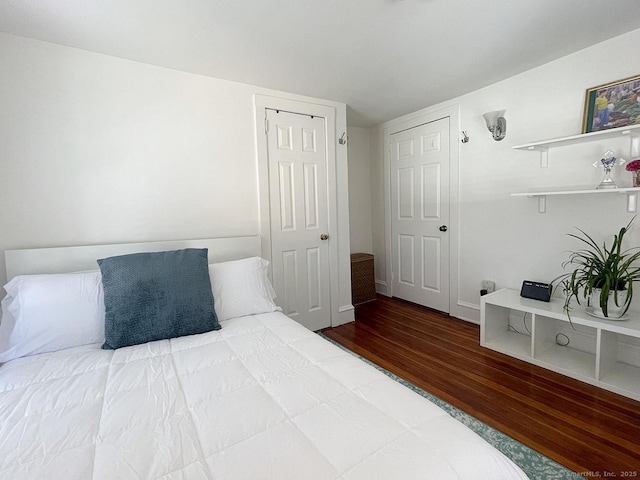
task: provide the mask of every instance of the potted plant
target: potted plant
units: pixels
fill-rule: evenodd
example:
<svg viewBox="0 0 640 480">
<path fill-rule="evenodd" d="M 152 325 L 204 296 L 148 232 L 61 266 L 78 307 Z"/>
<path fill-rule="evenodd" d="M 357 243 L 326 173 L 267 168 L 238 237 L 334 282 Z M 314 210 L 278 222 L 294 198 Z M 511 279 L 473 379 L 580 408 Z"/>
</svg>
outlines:
<svg viewBox="0 0 640 480">
<path fill-rule="evenodd" d="M 630 307 L 633 295 L 633 283 L 640 278 L 640 266 L 636 265 L 636 261 L 640 258 L 640 247 L 635 247 L 623 250 L 623 243 L 624 237 L 631 227 L 633 218 L 626 227 L 622 227 L 617 235 L 614 235 L 613 243 L 608 248 L 605 241 L 601 247 L 587 233 L 580 229 L 581 235 L 573 234 L 567 234 L 585 244 L 585 249 L 570 252 L 569 259 L 562 263 L 563 268 L 575 267 L 573 271 L 562 275 L 553 280 L 552 284 L 558 281 L 565 295 L 564 309 L 569 316 L 570 304 L 574 297 L 579 305 L 581 299 L 591 301 L 587 304 L 594 310 L 586 311 L 593 315 L 613 319 L 623 317 Z"/>
</svg>

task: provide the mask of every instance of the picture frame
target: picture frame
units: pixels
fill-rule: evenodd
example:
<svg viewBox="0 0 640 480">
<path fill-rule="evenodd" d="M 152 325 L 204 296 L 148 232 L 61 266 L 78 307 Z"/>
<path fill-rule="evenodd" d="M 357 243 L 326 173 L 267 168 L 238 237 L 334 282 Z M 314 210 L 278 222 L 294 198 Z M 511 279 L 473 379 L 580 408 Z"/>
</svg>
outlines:
<svg viewBox="0 0 640 480">
<path fill-rule="evenodd" d="M 587 89 L 585 99 L 582 133 L 587 133 L 638 124 L 640 123 L 640 75 L 631 77 Z"/>
</svg>

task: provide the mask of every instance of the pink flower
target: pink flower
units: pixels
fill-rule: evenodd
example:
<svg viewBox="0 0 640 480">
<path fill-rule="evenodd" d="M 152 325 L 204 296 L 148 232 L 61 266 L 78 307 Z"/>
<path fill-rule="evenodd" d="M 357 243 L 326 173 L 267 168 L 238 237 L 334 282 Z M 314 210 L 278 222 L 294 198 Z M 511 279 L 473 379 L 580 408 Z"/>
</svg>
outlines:
<svg viewBox="0 0 640 480">
<path fill-rule="evenodd" d="M 628 172 L 629 171 L 636 172 L 634 171 L 640 170 L 640 159 L 636 159 L 628 163 L 625 168 Z"/>
</svg>

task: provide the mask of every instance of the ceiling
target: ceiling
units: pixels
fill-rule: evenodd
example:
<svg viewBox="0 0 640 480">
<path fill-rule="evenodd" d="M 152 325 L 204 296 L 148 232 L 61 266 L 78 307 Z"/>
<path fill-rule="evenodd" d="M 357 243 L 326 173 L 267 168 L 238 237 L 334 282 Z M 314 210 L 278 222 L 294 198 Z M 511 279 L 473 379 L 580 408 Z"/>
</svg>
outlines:
<svg viewBox="0 0 640 480">
<path fill-rule="evenodd" d="M 215 0 L 0 0 L 0 31 L 188 72 L 347 103 L 349 126 L 371 126 L 486 86 L 625 32 L 640 28 L 640 0 Z"/>
</svg>

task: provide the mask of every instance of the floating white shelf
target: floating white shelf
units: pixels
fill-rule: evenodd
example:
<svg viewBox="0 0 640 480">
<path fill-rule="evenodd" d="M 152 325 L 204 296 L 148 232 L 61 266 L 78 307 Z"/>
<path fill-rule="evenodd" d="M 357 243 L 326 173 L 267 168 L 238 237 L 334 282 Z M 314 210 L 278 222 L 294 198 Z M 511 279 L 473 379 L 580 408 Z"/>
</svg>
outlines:
<svg viewBox="0 0 640 480">
<path fill-rule="evenodd" d="M 640 191 L 640 187 L 621 188 L 611 189 L 595 189 L 588 187 L 560 187 L 558 188 L 534 190 L 526 192 L 511 193 L 512 197 L 521 197 L 538 198 L 538 209 L 539 213 L 546 213 L 546 196 L 571 195 L 598 194 L 609 194 L 614 193 L 627 195 L 626 209 L 628 213 L 635 213 L 637 210 L 637 196 Z"/>
<path fill-rule="evenodd" d="M 549 149 L 553 147 L 559 147 L 573 145 L 583 143 L 590 141 L 626 136 L 630 137 L 632 157 L 640 155 L 640 125 L 628 126 L 605 130 L 540 141 L 512 147 L 513 149 L 531 151 L 539 151 L 541 155 L 540 160 L 542 169 L 548 167 L 549 153 Z"/>
<path fill-rule="evenodd" d="M 591 141 L 624 136 L 628 136 L 630 140 L 630 154 L 632 158 L 640 156 L 640 125 L 631 125 L 633 126 L 622 127 L 594 132 L 529 143 L 512 147 L 514 149 L 540 152 L 540 166 L 544 168 L 548 167 L 549 157 L 549 150 L 553 147 L 559 147 L 579 144 Z M 552 195 L 564 195 L 622 193 L 627 194 L 626 210 L 630 213 L 637 213 L 637 200 L 640 187 L 634 188 L 603 189 L 597 190 L 591 187 L 563 187 L 551 189 L 540 189 L 533 191 L 511 194 L 515 197 L 524 196 L 538 199 L 538 210 L 540 214 L 546 212 L 546 197 Z"/>
<path fill-rule="evenodd" d="M 631 358 L 623 353 L 640 338 L 640 313 L 628 312 L 629 320 L 615 321 L 596 318 L 586 314 L 583 308 L 576 306 L 572 310 L 571 317 L 574 324 L 581 325 L 581 335 L 590 335 L 593 339 L 589 351 L 574 349 L 570 343 L 567 347 L 556 344 L 557 333 L 567 332 L 568 318 L 563 309 L 563 299 L 553 298 L 548 303 L 520 297 L 518 290 L 503 289 L 481 297 L 481 317 L 480 342 L 483 346 L 548 369 L 635 399 L 640 401 L 640 364 L 625 363 L 620 359 Z M 511 310 L 518 311 L 519 318 L 523 312 L 530 315 L 530 334 L 517 334 L 510 327 Z"/>
<path fill-rule="evenodd" d="M 553 147 L 565 146 L 582 143 L 592 140 L 617 137 L 623 135 L 640 135 L 640 125 L 634 125 L 623 127 L 575 135 L 540 141 L 512 147 L 513 149 L 526 150 L 544 150 Z"/>
</svg>

